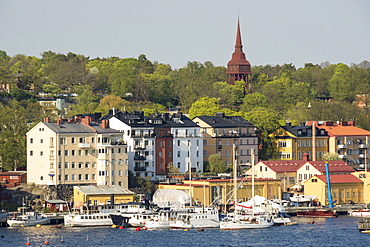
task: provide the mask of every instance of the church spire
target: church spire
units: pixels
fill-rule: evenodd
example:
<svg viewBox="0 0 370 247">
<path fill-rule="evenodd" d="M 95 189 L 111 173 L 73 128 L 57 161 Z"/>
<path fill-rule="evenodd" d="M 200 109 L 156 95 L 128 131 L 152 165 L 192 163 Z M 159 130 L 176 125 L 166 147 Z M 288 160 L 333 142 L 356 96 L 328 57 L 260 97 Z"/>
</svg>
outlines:
<svg viewBox="0 0 370 247">
<path fill-rule="evenodd" d="M 240 21 L 238 17 L 238 22 L 237 29 L 235 47 L 234 52 L 230 61 L 228 62 L 227 67 L 227 77 L 229 84 L 234 85 L 236 80 L 237 81 L 241 81 L 242 80 L 246 82 L 245 88 L 245 92 L 248 93 L 249 91 L 249 85 L 251 81 L 251 75 L 252 75 L 250 62 L 246 59 L 246 56 L 244 52 L 243 53 L 243 48 L 240 27 Z"/>
</svg>

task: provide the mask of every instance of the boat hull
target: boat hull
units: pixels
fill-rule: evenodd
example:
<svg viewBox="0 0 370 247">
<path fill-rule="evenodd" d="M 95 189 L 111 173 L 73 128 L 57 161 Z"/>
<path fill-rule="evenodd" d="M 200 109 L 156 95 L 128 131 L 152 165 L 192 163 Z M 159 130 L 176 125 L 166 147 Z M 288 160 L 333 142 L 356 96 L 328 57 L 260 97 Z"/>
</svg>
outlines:
<svg viewBox="0 0 370 247">
<path fill-rule="evenodd" d="M 252 229 L 258 229 L 269 228 L 275 223 L 262 223 L 264 224 L 252 223 L 234 222 L 221 222 L 220 225 L 220 230 L 233 230 Z"/>
<path fill-rule="evenodd" d="M 338 217 L 338 214 L 336 212 L 329 210 L 312 210 L 310 211 L 297 211 L 297 216 L 302 217 L 315 217 L 322 218 L 320 217 L 329 218 L 333 218 Z"/>
<path fill-rule="evenodd" d="M 11 227 L 28 226 L 45 225 L 50 224 L 50 218 L 46 217 L 46 218 L 39 219 L 37 220 L 27 221 L 11 220 L 7 220 L 7 224 Z"/>
</svg>

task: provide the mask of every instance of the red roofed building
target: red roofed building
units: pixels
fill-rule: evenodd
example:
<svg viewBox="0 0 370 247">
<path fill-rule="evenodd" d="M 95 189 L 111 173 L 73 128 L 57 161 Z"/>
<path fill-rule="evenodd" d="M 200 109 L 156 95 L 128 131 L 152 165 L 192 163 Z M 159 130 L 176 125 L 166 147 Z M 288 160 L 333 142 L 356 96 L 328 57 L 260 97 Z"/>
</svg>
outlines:
<svg viewBox="0 0 370 247">
<path fill-rule="evenodd" d="M 369 131 L 356 127 L 354 121 L 342 121 L 335 125 L 334 122 L 326 121 L 315 121 L 316 125 L 319 129 L 324 129 L 328 133 L 329 137 L 329 153 L 338 153 L 340 158 L 342 159 L 351 166 L 356 169 L 364 169 L 365 162 L 367 164 L 368 153 L 369 153 L 368 149 L 370 142 L 370 131 Z M 310 121 L 305 124 L 308 125 L 312 125 L 313 121 Z"/>
<path fill-rule="evenodd" d="M 256 178 L 263 178 L 280 179 L 281 181 L 283 191 L 289 191 L 289 188 L 297 184 L 302 185 L 308 179 L 316 175 L 322 175 L 326 174 L 326 169 L 324 161 L 310 161 L 306 155 L 304 160 L 289 160 L 267 161 L 262 161 L 258 162 L 255 166 L 254 173 Z M 328 161 L 330 174 L 350 174 L 356 171 L 350 166 L 343 161 Z M 252 175 L 252 168 L 245 173 L 248 175 Z"/>
<path fill-rule="evenodd" d="M 363 181 L 356 176 L 352 174 L 342 174 L 340 175 L 330 175 L 330 181 L 332 197 L 333 201 L 336 201 L 336 204 L 347 204 L 351 201 L 358 203 L 363 203 L 364 201 L 363 193 L 364 189 Z M 327 182 L 326 175 L 316 175 L 305 181 L 304 185 L 305 195 L 316 195 L 318 199 L 322 205 L 327 205 Z"/>
</svg>

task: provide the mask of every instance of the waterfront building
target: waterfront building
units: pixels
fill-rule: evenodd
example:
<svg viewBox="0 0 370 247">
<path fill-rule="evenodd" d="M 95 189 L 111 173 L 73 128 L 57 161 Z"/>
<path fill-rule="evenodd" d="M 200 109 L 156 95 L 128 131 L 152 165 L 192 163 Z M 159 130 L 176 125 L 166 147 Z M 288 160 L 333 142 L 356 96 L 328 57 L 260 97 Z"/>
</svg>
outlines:
<svg viewBox="0 0 370 247">
<path fill-rule="evenodd" d="M 289 191 L 290 188 L 296 185 L 303 185 L 307 180 L 316 175 L 322 175 L 326 174 L 325 161 L 313 161 L 309 160 L 308 154 L 304 154 L 304 160 L 287 160 L 265 161 L 261 161 L 256 164 L 254 169 L 254 173 L 256 178 L 263 178 L 280 179 L 281 181 L 282 188 L 284 192 Z M 329 173 L 334 175 L 347 175 L 356 171 L 342 160 L 337 161 L 328 161 L 329 167 Z M 245 173 L 251 177 L 253 171 L 250 169 Z"/>
<path fill-rule="evenodd" d="M 251 149 L 254 149 L 256 161 L 258 156 L 258 139 L 255 126 L 240 116 L 227 116 L 223 113 L 216 113 L 216 116 L 197 116 L 192 120 L 199 125 L 203 136 L 203 158 L 204 162 L 208 162 L 209 156 L 213 154 L 219 154 L 226 165 L 233 164 L 234 160 L 234 153 L 237 157 L 237 162 L 239 165 L 244 164 L 250 165 L 251 160 Z"/>
<path fill-rule="evenodd" d="M 27 183 L 39 185 L 84 185 L 88 184 L 95 185 L 116 185 L 128 187 L 127 145 L 122 141 L 122 133 L 109 127 L 109 122 L 103 120 L 100 124 L 93 122 L 90 116 L 76 117 L 68 120 L 59 118 L 56 122 L 52 122 L 47 118 L 27 132 Z"/>
<path fill-rule="evenodd" d="M 234 180 L 230 177 L 228 178 L 225 177 L 221 178 L 201 178 L 193 180 L 184 180 L 180 185 L 179 183 L 169 184 L 162 183 L 158 185 L 158 189 L 174 189 L 183 191 L 192 196 L 194 202 L 205 206 L 214 205 L 218 205 L 233 204 L 234 200 L 233 190 L 234 192 Z M 282 194 L 281 187 L 281 181 L 278 179 L 272 179 L 256 178 L 254 182 L 254 191 L 255 195 L 259 195 L 268 199 L 281 199 Z M 237 179 L 238 188 L 237 191 L 237 200 L 240 202 L 248 201 L 252 196 L 252 181 L 250 177 L 241 177 Z"/>
<path fill-rule="evenodd" d="M 343 174 L 339 175 L 330 175 L 330 180 L 332 199 L 337 204 L 349 204 L 350 202 L 359 203 L 364 203 L 363 194 L 364 188 L 363 181 L 354 175 L 352 174 Z M 326 175 L 315 175 L 309 179 L 304 182 L 304 191 L 305 195 L 313 195 L 317 196 L 318 201 L 323 205 L 328 205 L 327 196 L 328 198 L 327 184 L 327 180 Z"/>
<path fill-rule="evenodd" d="M 86 205 L 86 206 L 95 205 L 118 204 L 132 202 L 134 199 L 134 195 L 135 193 L 123 187 L 116 185 L 92 185 L 88 186 L 73 186 L 73 197 L 74 207 L 80 207 Z"/>
</svg>

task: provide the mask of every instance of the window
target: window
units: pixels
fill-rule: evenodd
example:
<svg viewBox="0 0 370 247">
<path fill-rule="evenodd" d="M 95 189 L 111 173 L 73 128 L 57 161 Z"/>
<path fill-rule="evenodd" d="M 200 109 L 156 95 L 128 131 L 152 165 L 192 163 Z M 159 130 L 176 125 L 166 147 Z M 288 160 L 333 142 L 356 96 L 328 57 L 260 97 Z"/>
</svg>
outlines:
<svg viewBox="0 0 370 247">
<path fill-rule="evenodd" d="M 33 156 L 33 152 L 34 151 L 30 150 L 30 156 Z"/>
<path fill-rule="evenodd" d="M 207 144 L 207 140 L 203 140 L 203 145 L 206 146 Z"/>
<path fill-rule="evenodd" d="M 207 156 L 207 150 L 203 150 L 203 156 Z"/>
<path fill-rule="evenodd" d="M 76 175 L 74 174 L 72 174 L 72 181 L 75 181 L 76 179 Z"/>
<path fill-rule="evenodd" d="M 95 155 L 96 154 L 96 150 L 94 148 L 91 153 L 93 154 L 91 155 Z"/>
<path fill-rule="evenodd" d="M 73 136 L 71 139 L 71 143 L 74 144 L 75 144 L 75 138 Z"/>
<path fill-rule="evenodd" d="M 71 150 L 71 154 L 72 156 L 76 156 L 76 150 Z"/>
<path fill-rule="evenodd" d="M 30 138 L 30 142 L 32 145 L 33 142 L 33 138 Z"/>
<path fill-rule="evenodd" d="M 61 150 L 58 150 L 58 156 L 61 156 L 62 154 Z"/>
<path fill-rule="evenodd" d="M 161 151 L 159 152 L 158 153 L 159 158 L 162 158 L 162 152 Z"/>
<path fill-rule="evenodd" d="M 92 162 L 92 168 L 96 168 L 96 162 Z"/>
<path fill-rule="evenodd" d="M 180 146 L 181 145 L 181 141 L 179 139 L 177 142 L 177 146 Z"/>
<path fill-rule="evenodd" d="M 71 162 L 71 168 L 74 169 L 76 168 L 76 163 L 75 162 Z"/>
<path fill-rule="evenodd" d="M 79 139 L 79 143 L 85 143 L 85 138 L 84 137 L 80 137 Z"/>
<path fill-rule="evenodd" d="M 62 169 L 62 163 L 60 162 L 58 162 L 58 169 Z"/>
<path fill-rule="evenodd" d="M 118 175 L 121 176 L 122 176 L 122 170 L 118 170 Z"/>
<path fill-rule="evenodd" d="M 79 162 L 78 167 L 80 170 L 82 168 L 83 164 L 82 162 Z"/>
<path fill-rule="evenodd" d="M 96 179 L 96 175 L 94 174 L 92 174 L 92 180 L 95 180 Z"/>
<path fill-rule="evenodd" d="M 89 174 L 85 174 L 85 180 L 89 180 Z"/>
<path fill-rule="evenodd" d="M 306 165 L 306 170 L 309 170 L 310 166 L 308 165 Z"/>
<path fill-rule="evenodd" d="M 43 144 L 43 139 L 40 139 L 40 143 Z"/>
<path fill-rule="evenodd" d="M 43 151 L 40 151 L 40 156 L 43 156 Z"/>
<path fill-rule="evenodd" d="M 64 155 L 67 156 L 69 155 L 69 151 L 67 150 L 65 150 Z"/>
<path fill-rule="evenodd" d="M 85 162 L 85 168 L 89 168 L 89 162 Z"/>
<path fill-rule="evenodd" d="M 69 167 L 69 163 L 67 162 L 65 162 L 64 167 L 66 169 L 70 168 Z"/>
<path fill-rule="evenodd" d="M 181 151 L 178 151 L 177 153 L 177 157 L 181 157 Z"/>
<path fill-rule="evenodd" d="M 43 180 L 43 176 L 40 176 L 40 180 Z"/>
<path fill-rule="evenodd" d="M 170 150 L 168 153 L 168 157 L 172 157 L 172 152 Z"/>
<path fill-rule="evenodd" d="M 177 165 L 178 168 L 180 168 L 180 162 L 178 162 Z"/>
<path fill-rule="evenodd" d="M 89 150 L 85 150 L 85 156 L 88 156 L 89 154 Z"/>
<path fill-rule="evenodd" d="M 58 181 L 62 181 L 62 175 L 58 175 Z"/>
<path fill-rule="evenodd" d="M 317 180 L 318 179 L 314 178 L 310 180 L 312 181 L 310 182 L 315 182 L 316 184 Z"/>
<path fill-rule="evenodd" d="M 278 147 L 287 147 L 287 145 L 286 141 L 278 141 Z"/>
<path fill-rule="evenodd" d="M 82 156 L 82 150 L 78 150 L 78 155 L 81 156 Z"/>
<path fill-rule="evenodd" d="M 78 180 L 82 180 L 82 174 L 78 174 Z"/>
<path fill-rule="evenodd" d="M 115 171 L 113 169 L 111 172 L 112 176 L 115 176 Z"/>
<path fill-rule="evenodd" d="M 66 145 L 66 138 L 60 138 L 60 144 L 62 145 Z"/>
</svg>

